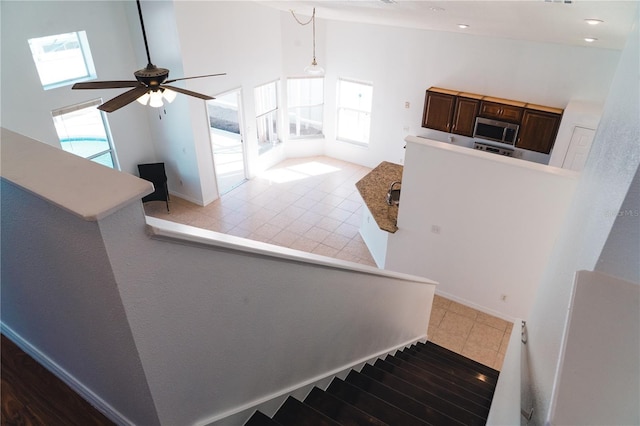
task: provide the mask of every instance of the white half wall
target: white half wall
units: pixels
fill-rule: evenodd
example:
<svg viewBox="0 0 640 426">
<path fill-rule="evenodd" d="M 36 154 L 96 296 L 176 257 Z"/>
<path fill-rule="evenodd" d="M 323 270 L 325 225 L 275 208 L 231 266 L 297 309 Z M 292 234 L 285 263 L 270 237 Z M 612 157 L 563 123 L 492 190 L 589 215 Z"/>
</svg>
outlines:
<svg viewBox="0 0 640 426">
<path fill-rule="evenodd" d="M 437 292 L 507 319 L 527 318 L 557 235 L 563 222 L 577 182 L 577 173 L 471 149 L 409 136 L 407 140 L 407 153 L 402 182 L 402 202 L 399 210 L 398 231 L 389 236 L 386 269 L 435 278 L 440 284 Z M 433 226 L 438 227 L 437 232 L 432 231 Z"/>
</svg>

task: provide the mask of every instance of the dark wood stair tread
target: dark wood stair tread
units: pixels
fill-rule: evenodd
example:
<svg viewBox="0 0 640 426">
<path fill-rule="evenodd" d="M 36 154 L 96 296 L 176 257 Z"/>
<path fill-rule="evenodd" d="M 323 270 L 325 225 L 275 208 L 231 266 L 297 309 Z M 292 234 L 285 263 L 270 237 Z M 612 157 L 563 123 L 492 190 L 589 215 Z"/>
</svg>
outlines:
<svg viewBox="0 0 640 426">
<path fill-rule="evenodd" d="M 430 424 L 385 401 L 363 390 L 343 381 L 339 378 L 335 378 L 328 387 L 327 392 L 372 415 L 384 422 L 391 425 L 416 426 L 422 426 Z"/>
<path fill-rule="evenodd" d="M 437 410 L 422 401 L 417 400 L 372 378 L 352 370 L 348 375 L 345 381 L 394 405 L 399 407 L 418 418 L 426 421 L 433 425 L 448 425 L 463 424 L 456 420 Z"/>
<path fill-rule="evenodd" d="M 497 379 L 499 375 L 499 371 L 485 365 L 434 343 L 428 340 L 426 343 L 418 342 L 415 346 L 416 350 L 421 351 L 430 351 L 436 353 L 441 354 L 445 357 L 470 366 L 476 369 L 486 375 L 495 377 Z"/>
<path fill-rule="evenodd" d="M 428 389 L 424 389 L 387 371 L 378 368 L 367 363 L 361 370 L 361 374 L 369 377 L 418 401 L 422 401 L 426 404 L 466 425 L 484 425 L 486 422 L 486 418 L 476 414 L 458 405 L 445 397 L 448 396 L 436 387 Z M 486 413 L 486 411 L 478 406 L 478 412 Z"/>
<path fill-rule="evenodd" d="M 308 405 L 343 425 L 344 426 L 357 426 L 362 425 L 385 426 L 388 425 L 375 417 L 344 401 L 331 394 L 324 391 L 315 386 L 303 402 Z"/>
<path fill-rule="evenodd" d="M 444 385 L 440 384 L 442 379 L 438 377 L 430 377 L 426 374 L 417 375 L 413 372 L 404 368 L 399 362 L 397 365 L 384 360 L 378 359 L 373 366 L 390 373 L 423 389 L 429 391 L 436 393 L 451 402 L 485 419 L 486 420 L 491 402 L 463 388 L 453 385 L 447 385 L 446 380 Z"/>
<path fill-rule="evenodd" d="M 290 396 L 278 410 L 273 417 L 274 420 L 283 426 L 339 426 L 339 424 L 330 418 L 307 405 Z"/>
<path fill-rule="evenodd" d="M 440 375 L 449 379 L 456 383 L 490 399 L 495 389 L 495 384 L 488 383 L 481 380 L 477 377 L 478 373 L 474 373 L 466 368 L 458 368 L 449 364 L 435 360 L 422 358 L 415 355 L 408 351 L 400 351 L 395 354 L 394 357 L 401 359 L 418 367 Z"/>
<path fill-rule="evenodd" d="M 257 410 L 249 419 L 245 424 L 245 426 L 280 426 L 280 424 L 263 413 Z"/>
<path fill-rule="evenodd" d="M 419 350 L 414 346 L 406 348 L 402 351 L 429 362 L 434 362 L 467 372 L 477 379 L 489 385 L 493 388 L 497 383 L 497 377 L 492 375 L 487 375 L 481 370 L 465 364 L 461 363 L 454 359 L 442 355 L 433 351 L 424 351 Z"/>
</svg>

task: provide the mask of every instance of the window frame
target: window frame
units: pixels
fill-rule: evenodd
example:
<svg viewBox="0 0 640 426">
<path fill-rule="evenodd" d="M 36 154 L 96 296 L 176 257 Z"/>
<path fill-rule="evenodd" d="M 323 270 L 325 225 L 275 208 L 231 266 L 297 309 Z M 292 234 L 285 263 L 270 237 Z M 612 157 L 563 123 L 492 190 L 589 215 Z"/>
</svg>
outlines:
<svg viewBox="0 0 640 426">
<path fill-rule="evenodd" d="M 105 140 L 108 144 L 109 148 L 90 155 L 86 157 L 72 151 L 64 149 L 60 136 L 56 127 L 55 131 L 62 150 L 94 162 L 105 165 L 93 160 L 106 154 L 110 154 L 111 160 L 113 165 L 113 169 L 120 170 L 120 166 L 116 154 L 112 136 L 105 112 L 97 109 L 97 106 L 101 105 L 103 102 L 102 98 L 95 99 L 68 106 L 55 109 L 51 111 L 52 119 L 55 127 L 56 117 L 62 116 L 86 109 L 94 108 L 99 114 L 105 135 Z"/>
<path fill-rule="evenodd" d="M 84 30 L 70 32 L 45 36 L 29 38 L 28 42 L 32 58 L 43 89 L 46 90 L 67 86 L 77 82 L 92 80 L 97 78 L 96 71 L 87 36 Z M 79 45 L 78 47 L 81 53 L 85 71 L 84 75 L 60 80 L 44 84 L 41 69 L 42 69 L 36 56 L 38 52 L 34 52 L 33 46 L 37 45 L 44 50 L 43 45 L 35 43 L 39 40 L 50 37 L 56 37 L 65 36 L 71 34 L 75 35 L 75 39 Z"/>
<path fill-rule="evenodd" d="M 279 114 L 280 114 L 280 98 L 279 79 L 276 79 L 254 87 L 254 100 L 256 124 L 256 133 L 258 148 L 258 156 L 270 151 L 274 147 L 282 143 L 282 139 L 280 136 L 281 126 Z M 258 105 L 257 90 L 274 83 L 275 91 L 275 107 L 267 110 L 258 114 Z M 260 126 L 259 121 L 263 118 L 269 120 L 268 116 L 273 114 L 274 116 L 273 123 L 275 123 L 275 133 L 276 137 L 275 141 L 271 140 L 268 142 L 261 142 L 260 133 Z"/>
<path fill-rule="evenodd" d="M 336 125 L 335 130 L 336 140 L 364 147 L 369 147 L 370 145 L 371 118 L 373 106 L 373 83 L 365 81 L 350 78 L 338 77 L 336 101 L 337 105 L 336 110 Z M 340 135 L 340 123 L 341 113 L 340 115 L 341 110 L 354 112 L 360 114 L 366 114 L 369 118 L 369 123 L 368 136 L 366 141 L 355 140 Z M 369 86 L 371 89 L 371 103 L 368 110 L 359 109 L 350 107 L 344 107 L 340 105 L 341 86 L 342 82 L 353 83 L 365 86 Z"/>
<path fill-rule="evenodd" d="M 287 77 L 287 121 L 288 125 L 287 130 L 288 137 L 290 140 L 313 139 L 324 138 L 324 116 L 325 94 L 325 81 L 324 76 L 297 76 L 295 77 Z M 312 135 L 303 135 L 299 134 L 299 128 L 297 128 L 297 134 L 291 134 L 291 112 L 293 109 L 308 108 L 316 108 L 317 106 L 322 110 L 322 116 L 320 124 L 320 133 Z M 293 80 L 322 80 L 322 98 L 320 103 L 308 103 L 310 104 L 300 103 L 292 106 L 289 102 L 290 98 L 289 88 L 289 82 Z M 299 111 L 294 115 L 299 116 Z"/>
</svg>

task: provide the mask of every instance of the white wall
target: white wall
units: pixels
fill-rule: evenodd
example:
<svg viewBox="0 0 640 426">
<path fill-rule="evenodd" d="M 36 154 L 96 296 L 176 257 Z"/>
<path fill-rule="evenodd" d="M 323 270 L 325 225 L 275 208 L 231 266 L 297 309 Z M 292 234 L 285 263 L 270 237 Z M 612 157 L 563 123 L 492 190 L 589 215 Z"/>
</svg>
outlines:
<svg viewBox="0 0 640 426">
<path fill-rule="evenodd" d="M 562 357 L 559 364 L 557 384 L 554 394 L 552 411 L 549 417 L 552 425 L 635 425 L 640 424 L 640 338 L 640 285 L 597 272 L 577 271 L 567 322 L 567 330 L 564 337 Z M 606 336 L 606 339 L 598 339 L 593 336 Z"/>
<path fill-rule="evenodd" d="M 620 53 L 612 50 L 566 46 L 558 44 L 538 43 L 479 36 L 334 21 L 326 21 L 325 57 L 318 57 L 326 69 L 326 127 L 332 130 L 335 120 L 335 83 L 338 76 L 363 80 L 374 83 L 371 140 L 369 150 L 336 141 L 334 131 L 328 130 L 326 152 L 331 156 L 372 167 L 384 160 L 398 163 L 404 156 L 404 138 L 407 134 L 423 136 L 446 142 L 446 134 L 421 128 L 425 89 L 435 86 L 563 108 L 573 99 L 602 103 L 606 96 Z M 410 102 L 410 109 L 404 109 L 405 100 Z M 463 137 L 455 136 L 461 142 Z"/>
<path fill-rule="evenodd" d="M 39 361 L 52 363 L 82 386 L 75 391 L 88 391 L 99 398 L 99 402 L 130 424 L 156 426 L 159 422 L 140 358 L 127 319 L 97 223 L 83 220 L 11 184 L 3 178 L 1 189 L 2 262 L 1 267 L 3 332 L 20 339 L 17 343 L 26 343 L 37 351 L 31 355 L 45 357 Z"/>
<path fill-rule="evenodd" d="M 441 283 L 437 292 L 507 319 L 528 317 L 538 285 L 546 266 L 557 234 L 563 222 L 577 182 L 577 173 L 433 141 L 413 137 L 407 139 L 407 156 L 402 179 L 402 201 L 399 211 L 397 232 L 389 236 L 385 269 L 432 277 Z M 439 233 L 432 232 L 432 225 L 441 228 Z M 507 295 L 505 302 L 501 300 L 501 295 Z"/>
<path fill-rule="evenodd" d="M 31 137 L 54 146 L 60 147 L 51 116 L 51 110 L 102 97 L 105 101 L 119 94 L 124 90 L 72 90 L 69 86 L 43 91 L 29 48 L 28 39 L 32 38 L 82 30 L 86 31 L 98 77 L 102 80 L 134 80 L 133 71 L 144 66 L 136 61 L 131 43 L 127 14 L 127 2 L 94 1 L 90 2 L 9 1 L 1 3 L 2 12 L 1 16 L 2 116 L 3 127 Z M 132 105 L 123 110 L 107 115 L 117 156 L 122 170 L 137 175 L 137 164 L 156 160 L 146 119 L 145 110 L 141 105 Z"/>
<path fill-rule="evenodd" d="M 593 270 L 611 233 L 612 227 L 640 162 L 640 132 L 639 125 L 640 108 L 638 96 L 632 95 L 638 93 L 639 36 L 636 16 L 636 24 L 623 52 L 608 95 L 590 154 L 584 169 L 565 224 L 560 232 L 544 276 L 540 282 L 533 307 L 528 322 L 530 344 L 527 345 L 530 373 L 525 390 L 524 403 L 535 407 L 533 424 L 543 424 L 547 419 L 566 318 L 575 270 Z M 637 268 L 638 245 L 627 246 L 624 240 L 621 245 L 636 254 L 625 258 L 626 268 Z M 637 216 L 633 221 L 629 226 L 638 226 Z M 611 387 L 610 392 L 616 392 L 615 387 Z"/>
</svg>

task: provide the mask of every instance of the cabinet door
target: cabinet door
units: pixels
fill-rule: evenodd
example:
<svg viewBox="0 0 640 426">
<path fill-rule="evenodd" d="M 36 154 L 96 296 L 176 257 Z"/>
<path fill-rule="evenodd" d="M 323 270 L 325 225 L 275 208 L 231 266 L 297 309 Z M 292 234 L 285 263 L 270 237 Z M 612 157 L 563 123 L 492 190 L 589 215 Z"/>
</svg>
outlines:
<svg viewBox="0 0 640 426">
<path fill-rule="evenodd" d="M 446 132 L 450 132 L 451 126 L 451 120 L 453 115 L 455 100 L 455 96 L 441 93 L 427 91 L 426 95 L 422 127 L 429 128 Z"/>
<path fill-rule="evenodd" d="M 478 100 L 469 98 L 457 97 L 451 132 L 457 134 L 472 137 L 475 123 L 475 119 L 478 114 L 479 106 L 480 102 Z"/>
<path fill-rule="evenodd" d="M 525 110 L 515 146 L 518 148 L 549 154 L 555 141 L 561 118 L 561 115 L 546 112 L 531 110 Z"/>
<path fill-rule="evenodd" d="M 482 101 L 481 103 L 479 115 L 483 117 L 493 119 L 519 123 L 523 114 L 523 108 L 509 105 L 486 101 Z"/>
</svg>

